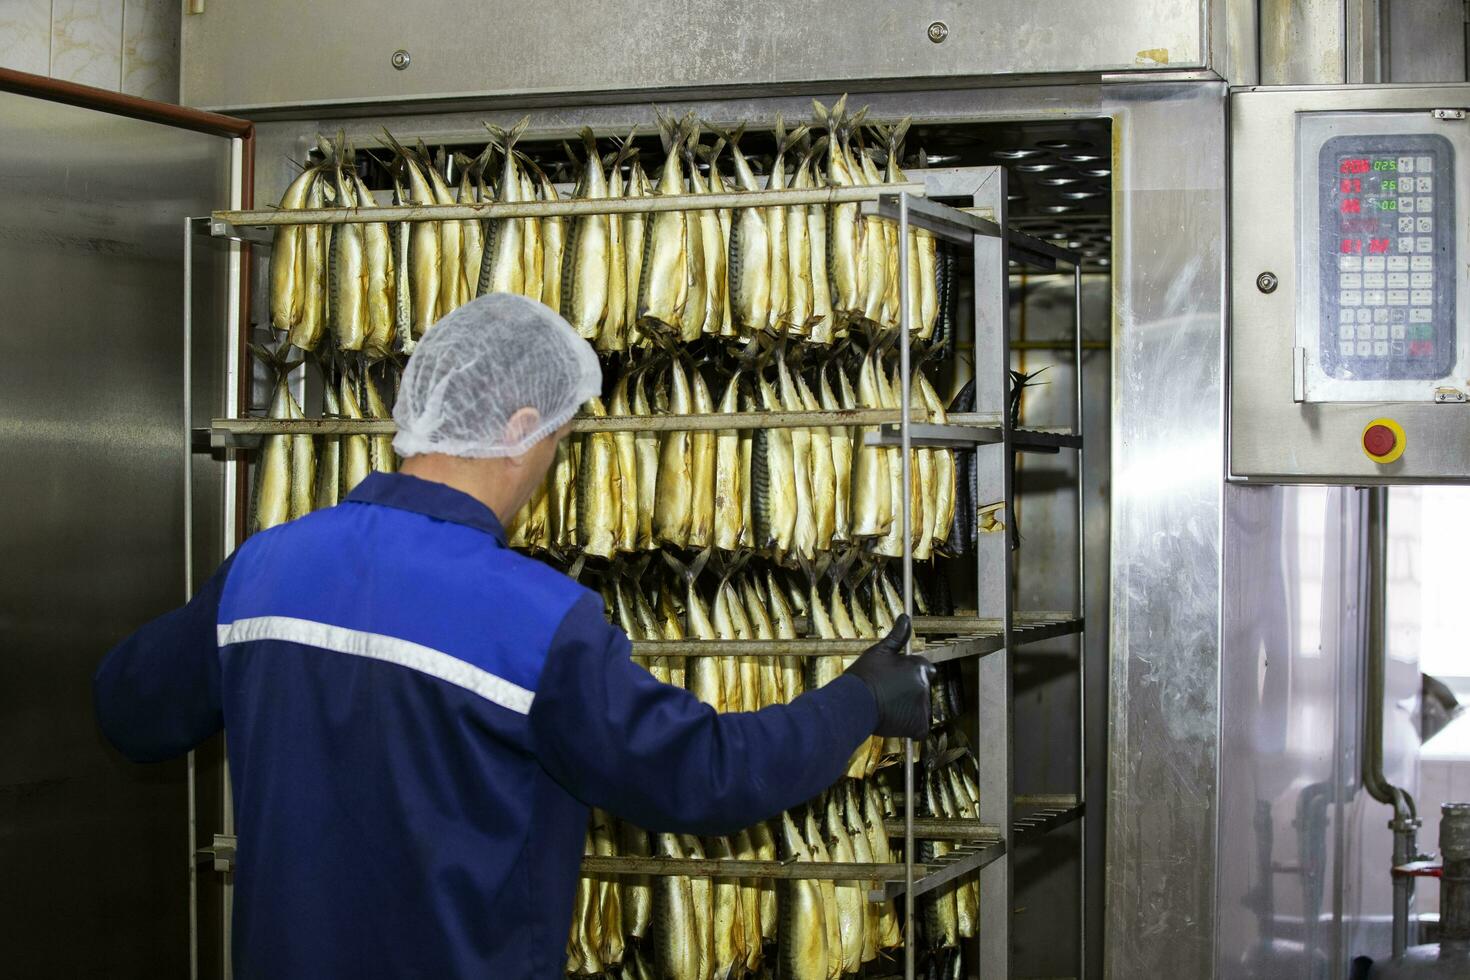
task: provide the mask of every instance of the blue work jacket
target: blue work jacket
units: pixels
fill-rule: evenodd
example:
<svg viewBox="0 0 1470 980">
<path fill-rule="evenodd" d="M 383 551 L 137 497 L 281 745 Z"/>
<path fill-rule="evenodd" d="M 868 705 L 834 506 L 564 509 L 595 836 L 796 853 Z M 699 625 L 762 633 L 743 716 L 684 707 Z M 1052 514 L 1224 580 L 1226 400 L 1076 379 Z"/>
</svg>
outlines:
<svg viewBox="0 0 1470 980">
<path fill-rule="evenodd" d="M 876 702 L 862 681 L 847 675 L 788 704 L 751 713 L 717 714 L 686 691 L 660 683 L 630 660 L 629 640 L 605 620 L 600 597 L 549 567 L 508 549 L 501 524 L 487 507 L 453 488 L 403 475 L 372 474 L 340 505 L 250 537 L 187 605 L 148 624 L 109 653 L 93 678 L 97 717 L 110 742 L 140 763 L 178 756 L 225 728 L 238 833 L 233 958 L 240 978 L 560 978 L 589 807 L 601 807 L 646 829 L 710 835 L 731 832 L 809 799 L 841 777 L 851 753 L 876 725 Z"/>
</svg>

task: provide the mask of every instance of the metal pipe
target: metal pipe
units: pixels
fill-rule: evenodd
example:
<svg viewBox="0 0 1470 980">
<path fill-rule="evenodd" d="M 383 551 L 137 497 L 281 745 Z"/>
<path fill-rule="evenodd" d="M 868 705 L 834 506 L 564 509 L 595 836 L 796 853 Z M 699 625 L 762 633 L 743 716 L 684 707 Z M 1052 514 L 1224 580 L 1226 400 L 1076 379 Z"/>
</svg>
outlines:
<svg viewBox="0 0 1470 980">
<path fill-rule="evenodd" d="M 910 618 L 913 614 L 911 511 L 911 421 L 910 417 L 911 393 L 910 365 L 911 355 L 911 329 L 908 237 L 909 233 L 909 194 L 905 192 L 898 194 L 898 274 L 899 278 L 901 406 L 900 431 L 903 548 L 902 577 L 904 612 Z M 904 860 L 904 942 L 904 980 L 916 980 L 916 941 L 914 933 L 915 833 L 914 829 L 915 785 L 915 748 L 913 739 L 905 739 Z M 904 652 L 912 656 L 911 638 Z"/>
<path fill-rule="evenodd" d="M 546 201 L 442 205 L 398 205 L 364 208 L 329 208 L 286 210 L 222 210 L 213 213 L 213 221 L 239 227 L 263 227 L 308 224 L 343 224 L 513 218 L 554 217 L 726 209 L 774 206 L 828 205 L 878 200 L 882 196 L 897 193 L 922 196 L 926 191 L 923 182 L 897 184 L 829 187 L 825 188 L 750 191 L 697 195 L 688 194 L 631 198 L 574 198 Z"/>
<path fill-rule="evenodd" d="M 1407 791 L 1389 782 L 1383 770 L 1383 720 L 1386 691 L 1387 630 L 1386 611 L 1388 525 L 1388 488 L 1374 487 L 1367 490 L 1366 580 L 1365 693 L 1363 721 L 1361 782 L 1364 788 L 1375 801 L 1394 807 L 1394 815 L 1388 826 L 1394 833 L 1393 867 L 1407 864 L 1417 858 L 1417 830 L 1420 825 L 1412 796 Z M 1410 942 L 1410 922 L 1415 882 L 1411 876 L 1395 875 L 1393 879 L 1393 957 L 1402 957 Z"/>
</svg>

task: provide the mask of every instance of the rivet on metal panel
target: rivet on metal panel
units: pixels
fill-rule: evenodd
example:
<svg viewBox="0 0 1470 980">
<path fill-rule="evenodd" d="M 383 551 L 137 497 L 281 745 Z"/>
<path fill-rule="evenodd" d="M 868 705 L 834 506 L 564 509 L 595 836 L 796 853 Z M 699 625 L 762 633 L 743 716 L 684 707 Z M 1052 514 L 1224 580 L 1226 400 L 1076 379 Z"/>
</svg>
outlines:
<svg viewBox="0 0 1470 980">
<path fill-rule="evenodd" d="M 948 37 L 949 29 L 946 23 L 942 21 L 935 21 L 928 26 L 927 33 L 928 38 L 934 43 L 941 43 Z"/>
<path fill-rule="evenodd" d="M 1275 291 L 1279 283 L 1278 279 L 1274 273 L 1268 272 L 1263 272 L 1257 277 L 1256 282 L 1258 289 L 1263 293 L 1268 294 Z"/>
<path fill-rule="evenodd" d="M 411 55 L 406 49 L 398 49 L 392 55 L 390 60 L 393 67 L 397 70 L 405 70 L 411 63 Z"/>
</svg>

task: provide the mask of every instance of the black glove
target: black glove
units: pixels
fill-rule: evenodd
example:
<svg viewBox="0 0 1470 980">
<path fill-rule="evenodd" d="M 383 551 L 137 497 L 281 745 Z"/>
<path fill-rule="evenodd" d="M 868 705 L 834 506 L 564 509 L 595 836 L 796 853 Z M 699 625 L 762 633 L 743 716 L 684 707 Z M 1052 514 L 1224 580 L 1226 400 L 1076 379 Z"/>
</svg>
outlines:
<svg viewBox="0 0 1470 980">
<path fill-rule="evenodd" d="M 922 657 L 905 655 L 903 651 L 911 632 L 910 619 L 900 614 L 887 636 L 864 652 L 845 672 L 862 680 L 874 695 L 878 709 L 878 720 L 874 735 L 920 739 L 928 735 L 930 725 L 930 686 L 936 672 L 934 666 Z"/>
</svg>

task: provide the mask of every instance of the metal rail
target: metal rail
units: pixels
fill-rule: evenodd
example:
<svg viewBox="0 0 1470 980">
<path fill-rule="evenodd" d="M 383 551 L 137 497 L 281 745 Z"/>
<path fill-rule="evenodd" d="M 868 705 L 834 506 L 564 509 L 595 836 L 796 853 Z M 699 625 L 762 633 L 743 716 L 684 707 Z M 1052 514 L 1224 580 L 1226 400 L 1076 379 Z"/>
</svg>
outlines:
<svg viewBox="0 0 1470 980">
<path fill-rule="evenodd" d="M 564 217 L 678 211 L 739 209 L 755 207 L 851 204 L 874 200 L 897 193 L 921 197 L 927 192 L 922 181 L 895 184 L 697 194 L 612 198 L 571 198 L 553 201 L 507 202 L 443 205 L 403 205 L 281 210 L 223 210 L 212 212 L 211 233 L 217 237 L 237 237 L 236 228 L 306 225 L 421 222 L 459 220 Z"/>
</svg>

